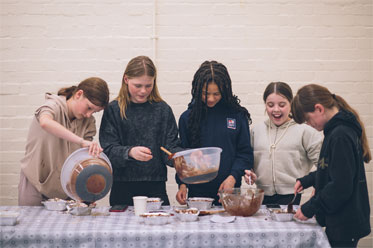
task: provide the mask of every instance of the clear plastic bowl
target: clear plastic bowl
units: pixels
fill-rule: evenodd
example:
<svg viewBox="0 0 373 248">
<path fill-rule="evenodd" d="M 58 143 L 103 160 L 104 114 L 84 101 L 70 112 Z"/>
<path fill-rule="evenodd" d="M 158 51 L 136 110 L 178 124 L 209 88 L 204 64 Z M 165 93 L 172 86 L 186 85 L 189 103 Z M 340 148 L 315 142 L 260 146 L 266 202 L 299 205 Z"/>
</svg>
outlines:
<svg viewBox="0 0 373 248">
<path fill-rule="evenodd" d="M 251 216 L 255 214 L 260 208 L 264 198 L 264 191 L 260 189 L 246 188 L 233 188 L 219 191 L 219 195 L 223 206 L 226 211 L 231 215 L 236 216 Z"/>
<path fill-rule="evenodd" d="M 191 149 L 189 150 L 178 152 L 173 156 L 174 166 L 179 177 L 184 183 L 191 184 L 195 184 L 204 183 L 208 182 L 212 180 L 217 176 L 219 168 L 220 162 L 220 156 L 222 149 L 218 147 L 207 147 L 205 148 Z"/>
</svg>

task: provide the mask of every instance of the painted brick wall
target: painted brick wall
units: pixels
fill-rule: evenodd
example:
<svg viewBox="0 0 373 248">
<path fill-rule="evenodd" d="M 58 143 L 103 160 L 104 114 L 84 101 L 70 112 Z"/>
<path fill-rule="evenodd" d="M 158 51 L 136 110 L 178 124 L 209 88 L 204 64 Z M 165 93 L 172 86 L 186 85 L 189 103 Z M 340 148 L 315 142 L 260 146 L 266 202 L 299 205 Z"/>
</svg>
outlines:
<svg viewBox="0 0 373 248">
<path fill-rule="evenodd" d="M 19 174 L 19 161 L 23 156 L 26 136 L 33 112 L 43 101 L 44 92 L 55 92 L 61 87 L 73 85 L 90 76 L 102 76 L 109 84 L 112 99 L 117 95 L 125 66 L 132 57 L 139 55 L 147 55 L 155 59 L 159 74 L 158 82 L 161 94 L 172 107 L 177 119 L 189 102 L 192 76 L 203 60 L 216 60 L 225 64 L 229 70 L 233 83 L 233 90 L 252 114 L 254 125 L 265 119 L 262 95 L 265 86 L 272 81 L 284 81 L 289 83 L 295 92 L 300 86 L 310 83 L 322 84 L 335 93 L 343 96 L 360 114 L 366 126 L 370 143 L 373 148 L 372 23 L 373 9 L 371 0 L 318 0 L 310 1 L 288 0 L 226 0 L 222 1 L 204 0 L 186 0 L 182 1 L 160 0 L 154 1 L 146 0 L 126 1 L 118 0 L 100 1 L 78 0 L 30 0 L 24 1 L 2 0 L 0 8 L 1 17 L 0 22 L 0 78 L 1 82 L 0 95 L 0 205 L 17 205 L 17 186 Z M 176 185 L 173 178 L 174 170 L 170 168 L 168 186 L 169 197 L 175 204 Z M 373 171 L 371 163 L 366 166 L 369 184 L 369 193 L 373 195 Z M 359 244 L 363 247 L 372 245 L 372 238 L 368 237 Z M 99 204 L 109 204 L 106 197 Z M 102 113 L 97 116 L 98 128 Z"/>
</svg>

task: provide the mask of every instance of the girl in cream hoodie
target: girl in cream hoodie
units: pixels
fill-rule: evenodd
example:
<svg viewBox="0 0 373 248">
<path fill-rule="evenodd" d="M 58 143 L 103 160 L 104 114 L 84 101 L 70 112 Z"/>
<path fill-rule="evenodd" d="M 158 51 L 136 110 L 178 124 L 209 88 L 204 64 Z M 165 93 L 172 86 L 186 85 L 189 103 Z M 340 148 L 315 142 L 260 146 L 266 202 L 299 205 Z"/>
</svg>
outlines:
<svg viewBox="0 0 373 248">
<path fill-rule="evenodd" d="M 313 165 L 317 164 L 321 144 L 323 137 L 321 133 L 306 124 L 298 124 L 291 118 L 290 111 L 291 111 L 292 91 L 288 84 L 281 82 L 272 82 L 266 88 L 264 92 L 263 97 L 269 119 L 253 127 L 251 137 L 251 143 L 254 150 L 254 171 L 245 171 L 245 182 L 249 182 L 249 176 L 251 176 L 251 182 L 256 182 L 258 188 L 264 189 L 265 194 L 263 204 L 288 204 L 294 196 L 294 186 L 296 179 L 309 173 Z M 295 200 L 294 204 L 299 205 L 302 196 L 298 194 Z"/>
</svg>

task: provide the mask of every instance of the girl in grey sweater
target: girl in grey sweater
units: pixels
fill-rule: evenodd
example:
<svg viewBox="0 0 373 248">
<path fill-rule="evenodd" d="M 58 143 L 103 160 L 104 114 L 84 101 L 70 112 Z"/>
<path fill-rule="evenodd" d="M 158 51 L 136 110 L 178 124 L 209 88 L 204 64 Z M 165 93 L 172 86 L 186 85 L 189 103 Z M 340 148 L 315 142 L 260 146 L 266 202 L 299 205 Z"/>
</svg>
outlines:
<svg viewBox="0 0 373 248">
<path fill-rule="evenodd" d="M 160 197 L 165 205 L 170 205 L 166 190 L 167 173 L 166 162 L 171 165 L 167 159 L 167 155 L 160 150 L 161 145 L 172 152 L 176 152 L 179 144 L 177 125 L 172 110 L 168 104 L 162 100 L 158 91 L 156 81 L 156 69 L 152 61 L 147 56 L 139 56 L 132 59 L 128 64 L 123 76 L 121 89 L 118 96 L 105 110 L 101 123 L 99 136 L 101 145 L 113 165 L 113 184 L 110 195 L 110 205 L 133 205 L 132 197 L 140 195 L 151 197 Z"/>
</svg>

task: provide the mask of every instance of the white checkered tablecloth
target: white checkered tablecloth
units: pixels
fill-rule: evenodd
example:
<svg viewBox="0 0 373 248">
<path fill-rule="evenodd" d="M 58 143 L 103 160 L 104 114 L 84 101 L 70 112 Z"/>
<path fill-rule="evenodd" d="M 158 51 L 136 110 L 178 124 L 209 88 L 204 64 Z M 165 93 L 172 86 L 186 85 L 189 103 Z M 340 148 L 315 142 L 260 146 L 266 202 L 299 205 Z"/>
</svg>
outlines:
<svg viewBox="0 0 373 248">
<path fill-rule="evenodd" d="M 319 225 L 298 223 L 294 221 L 288 222 L 276 222 L 270 219 L 266 214 L 261 212 L 251 217 L 237 217 L 233 223 L 214 223 L 210 221 L 211 216 L 200 216 L 197 222 L 180 222 L 176 217 L 172 217 L 171 223 L 164 225 L 147 225 L 140 222 L 139 218 L 135 216 L 131 207 L 127 211 L 120 213 L 112 213 L 108 216 L 74 216 L 64 212 L 49 211 L 41 207 L 22 207 L 14 206 L 10 207 L 0 206 L 0 210 L 11 210 L 20 211 L 21 213 L 15 226 L 0 226 L 0 247 L 105 247 L 109 248 L 124 247 L 221 247 L 331 247 L 323 230 Z"/>
</svg>

